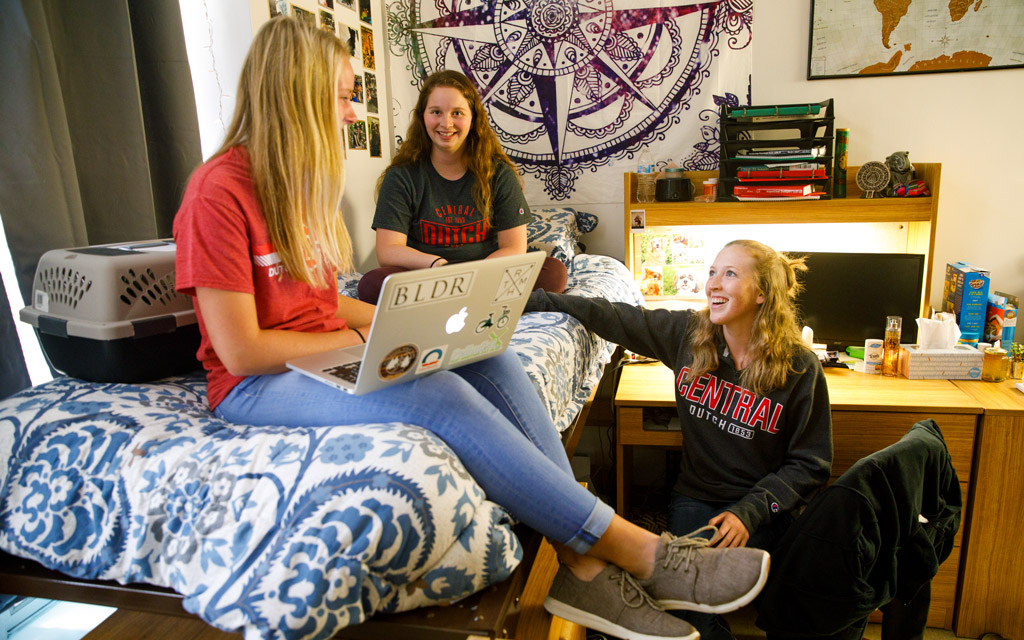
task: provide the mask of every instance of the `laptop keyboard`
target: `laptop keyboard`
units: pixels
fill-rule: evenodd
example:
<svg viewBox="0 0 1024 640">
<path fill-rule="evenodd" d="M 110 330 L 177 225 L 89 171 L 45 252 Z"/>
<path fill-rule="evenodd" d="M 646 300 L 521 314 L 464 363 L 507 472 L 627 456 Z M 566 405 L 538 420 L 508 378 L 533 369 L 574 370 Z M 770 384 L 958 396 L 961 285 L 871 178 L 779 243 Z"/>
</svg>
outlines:
<svg viewBox="0 0 1024 640">
<path fill-rule="evenodd" d="M 353 384 L 356 382 L 360 368 L 361 361 L 349 363 L 342 365 L 334 366 L 323 370 L 324 373 L 347 381 Z"/>
</svg>

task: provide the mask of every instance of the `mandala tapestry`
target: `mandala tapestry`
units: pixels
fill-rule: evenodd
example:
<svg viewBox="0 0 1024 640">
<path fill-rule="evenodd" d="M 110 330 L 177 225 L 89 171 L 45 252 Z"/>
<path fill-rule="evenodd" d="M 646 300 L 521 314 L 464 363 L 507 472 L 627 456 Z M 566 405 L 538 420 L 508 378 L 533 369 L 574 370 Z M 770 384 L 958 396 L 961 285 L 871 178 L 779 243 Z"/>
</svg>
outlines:
<svg viewBox="0 0 1024 640">
<path fill-rule="evenodd" d="M 400 144 L 424 77 L 439 69 L 459 69 L 475 82 L 505 150 L 525 175 L 528 202 L 622 202 L 622 172 L 635 170 L 635 157 L 647 146 L 660 167 L 671 161 L 688 169 L 714 170 L 718 163 L 718 115 L 721 102 L 749 104 L 753 0 L 688 1 L 682 0 L 395 0 L 386 3 L 386 24 L 396 140 Z"/>
</svg>

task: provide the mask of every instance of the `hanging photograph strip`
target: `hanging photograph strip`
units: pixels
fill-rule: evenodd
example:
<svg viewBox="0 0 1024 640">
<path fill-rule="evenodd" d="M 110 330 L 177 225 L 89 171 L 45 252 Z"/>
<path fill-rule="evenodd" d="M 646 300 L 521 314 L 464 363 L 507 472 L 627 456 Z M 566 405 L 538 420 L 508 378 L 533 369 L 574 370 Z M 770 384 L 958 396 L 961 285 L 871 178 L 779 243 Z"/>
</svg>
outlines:
<svg viewBox="0 0 1024 640">
<path fill-rule="evenodd" d="M 367 116 L 368 132 L 368 137 L 369 155 L 372 157 L 382 157 L 382 155 L 380 121 L 377 117 Z"/>
<path fill-rule="evenodd" d="M 360 120 L 348 125 L 348 135 L 349 149 L 356 150 L 367 150 L 367 140 L 366 121 Z"/>
</svg>

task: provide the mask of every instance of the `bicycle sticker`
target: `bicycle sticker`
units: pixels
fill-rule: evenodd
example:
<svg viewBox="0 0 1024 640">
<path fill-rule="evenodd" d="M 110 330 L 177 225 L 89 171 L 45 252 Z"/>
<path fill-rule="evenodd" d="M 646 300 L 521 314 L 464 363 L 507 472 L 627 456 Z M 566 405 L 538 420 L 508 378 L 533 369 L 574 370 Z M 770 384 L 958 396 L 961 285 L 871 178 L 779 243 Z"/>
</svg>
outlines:
<svg viewBox="0 0 1024 640">
<path fill-rule="evenodd" d="M 494 317 L 496 311 L 491 311 L 487 317 L 487 318 L 479 322 L 476 327 L 475 332 L 479 334 L 489 328 L 495 327 L 500 329 L 507 325 L 510 319 L 510 308 L 502 304 L 502 311 L 496 320 Z"/>
</svg>

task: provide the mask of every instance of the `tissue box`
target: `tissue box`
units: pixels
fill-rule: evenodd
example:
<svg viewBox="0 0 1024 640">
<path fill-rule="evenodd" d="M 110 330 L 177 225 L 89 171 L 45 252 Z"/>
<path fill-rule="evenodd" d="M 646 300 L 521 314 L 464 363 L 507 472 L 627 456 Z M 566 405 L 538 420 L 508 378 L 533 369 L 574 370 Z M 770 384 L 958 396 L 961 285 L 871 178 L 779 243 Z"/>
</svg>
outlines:
<svg viewBox="0 0 1024 640">
<path fill-rule="evenodd" d="M 899 368 L 902 375 L 910 379 L 948 379 L 957 380 L 980 379 L 984 354 L 976 348 L 965 345 L 957 345 L 948 349 L 922 349 L 917 345 L 901 345 L 899 360 Z"/>
<path fill-rule="evenodd" d="M 975 344 L 982 338 L 985 326 L 990 278 L 989 271 L 980 269 L 965 262 L 947 263 L 943 291 L 943 311 L 953 313 L 961 332 L 961 342 Z"/>
</svg>

